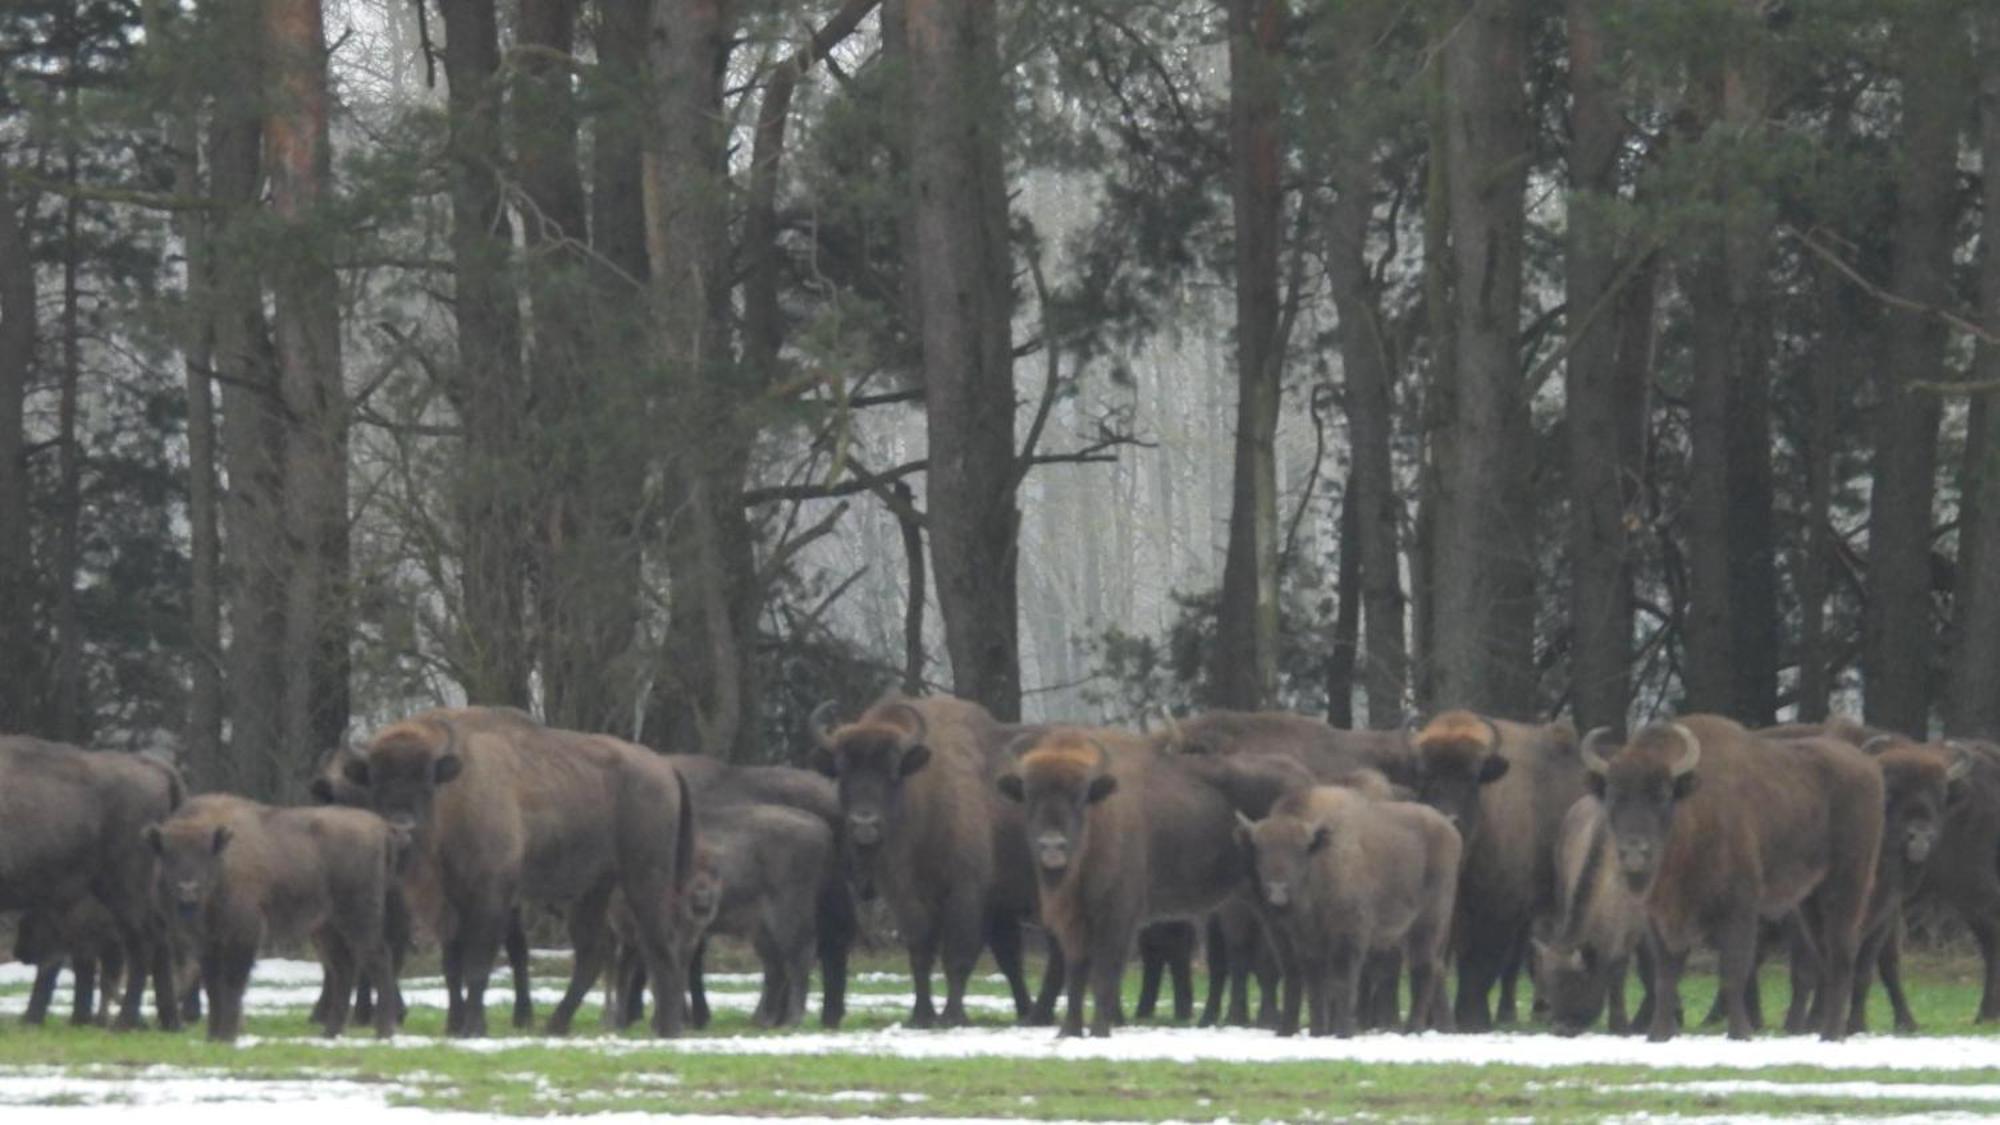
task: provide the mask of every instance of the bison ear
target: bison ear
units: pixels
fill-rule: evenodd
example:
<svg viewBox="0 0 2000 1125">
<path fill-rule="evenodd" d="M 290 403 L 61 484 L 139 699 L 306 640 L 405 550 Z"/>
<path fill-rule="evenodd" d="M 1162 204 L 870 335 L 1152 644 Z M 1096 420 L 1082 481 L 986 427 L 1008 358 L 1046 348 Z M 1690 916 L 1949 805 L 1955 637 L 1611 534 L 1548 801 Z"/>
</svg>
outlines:
<svg viewBox="0 0 2000 1125">
<path fill-rule="evenodd" d="M 932 753 L 929 747 L 919 744 L 910 747 L 902 754 L 898 762 L 898 773 L 900 778 L 908 778 L 924 768 L 931 761 Z"/>
<path fill-rule="evenodd" d="M 343 775 L 350 783 L 366 789 L 370 783 L 369 760 L 362 754 L 349 754 L 344 756 L 341 769 Z"/>
<path fill-rule="evenodd" d="M 214 831 L 211 844 L 211 853 L 218 855 L 224 851 L 233 838 L 233 832 L 227 825 L 218 825 Z"/>
<path fill-rule="evenodd" d="M 1479 771 L 1478 780 L 1481 785 L 1493 783 L 1506 775 L 1510 767 L 1510 761 L 1496 754 L 1490 754 L 1484 760 Z"/>
<path fill-rule="evenodd" d="M 1018 773 L 1009 772 L 1002 774 L 997 778 L 996 785 L 999 791 L 1010 800 L 1018 803 L 1024 801 L 1024 789 L 1023 780 Z"/>
<path fill-rule="evenodd" d="M 1116 791 L 1117 787 L 1116 777 L 1106 774 L 1100 774 L 1092 779 L 1087 790 L 1086 797 L 1087 803 L 1099 803 Z"/>
<path fill-rule="evenodd" d="M 1316 827 L 1307 847 L 1307 854 L 1314 854 L 1324 849 L 1330 841 L 1330 827 L 1322 823 Z"/>
<path fill-rule="evenodd" d="M 1686 798 L 1698 788 L 1698 774 L 1690 771 L 1674 778 L 1673 800 L 1679 801 Z"/>
<path fill-rule="evenodd" d="M 331 780 L 323 776 L 314 778 L 310 783 L 308 789 L 310 795 L 318 804 L 329 805 L 337 803 L 333 784 Z"/>
<path fill-rule="evenodd" d="M 440 784 L 448 783 L 462 774 L 463 762 L 462 756 L 455 753 L 448 753 L 435 758 L 432 767 L 433 783 Z"/>
<path fill-rule="evenodd" d="M 149 824 L 142 829 L 142 839 L 149 849 L 156 854 L 164 854 L 164 844 L 162 831 L 158 824 Z M 27 917 L 33 918 L 37 916 L 32 914 Z"/>
</svg>

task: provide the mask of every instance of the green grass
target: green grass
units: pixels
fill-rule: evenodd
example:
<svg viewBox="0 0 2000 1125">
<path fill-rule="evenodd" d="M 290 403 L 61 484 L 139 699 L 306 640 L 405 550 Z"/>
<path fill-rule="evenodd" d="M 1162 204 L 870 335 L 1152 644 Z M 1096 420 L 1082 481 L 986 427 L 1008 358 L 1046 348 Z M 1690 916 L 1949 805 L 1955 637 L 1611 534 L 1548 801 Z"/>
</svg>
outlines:
<svg viewBox="0 0 2000 1125">
<path fill-rule="evenodd" d="M 224 1075 L 249 1081 L 327 1079 L 377 1088 L 390 1104 L 520 1115 L 614 1111 L 764 1115 L 968 1116 L 1137 1121 L 1416 1119 L 1447 1121 L 1517 1117 L 1562 1121 L 1637 1114 L 1818 1117 L 2000 1112 L 2000 1103 L 1952 1095 L 1950 1087 L 2000 1084 L 2000 1071 L 1834 1071 L 1805 1065 L 1752 1071 L 1621 1066 L 1525 1067 L 1337 1062 L 1195 1063 L 996 1058 L 913 1060 L 864 1055 L 770 1057 L 686 1054 L 642 1049 L 615 1053 L 542 1045 L 505 1026 L 504 988 L 488 995 L 497 1049 L 472 1053 L 441 1042 L 382 1048 L 358 1030 L 336 1045 L 313 1039 L 303 1008 L 249 1017 L 246 1046 L 208 1044 L 198 1032 L 170 1035 L 0 1023 L 0 1105 L 8 1104 L 5 1077 L 25 1073 L 122 1080 L 168 1074 Z M 1976 959 L 1914 958 L 1905 970 L 1913 1002 L 1928 1034 L 1989 1034 L 1969 1022 L 1978 997 Z M 1867 1082 L 1931 1086 L 1906 1098 L 1854 1098 L 1833 1093 L 1709 1092 L 1675 1086 L 1713 1080 L 1808 1084 Z M 1687 1008 L 1699 1016 L 1713 993 L 1713 977 L 1692 973 L 1682 991 Z M 1787 993 L 1781 968 L 1763 976 L 1767 1015 L 1780 1016 Z M 751 1033 L 745 1013 L 720 1010 L 707 1036 Z M 900 1023 L 902 1012 L 862 1010 L 850 1016 L 849 1027 L 865 1029 Z M 442 1013 L 419 1007 L 406 1030 L 415 1037 L 440 1034 Z M 907 993 L 907 981 L 855 982 L 854 996 Z M 856 971 L 897 971 L 901 956 L 882 954 L 857 959 Z M 579 1039 L 599 1036 L 593 1005 L 578 1017 Z M 538 962 L 539 985 L 559 983 L 560 962 Z M 973 988 L 978 995 L 1006 995 L 982 968 Z M 88 1100 L 64 1091 L 36 1102 L 56 1106 Z M 1875 1028 L 1887 1027 L 1887 1006 L 1876 990 Z M 1000 1027 L 998 1014 L 975 1015 L 975 1023 Z M 714 968 L 739 971 L 747 966 L 726 957 Z M 0 989 L 18 1009 L 21 988 Z M 66 1018 L 66 995 L 55 1012 Z"/>
</svg>

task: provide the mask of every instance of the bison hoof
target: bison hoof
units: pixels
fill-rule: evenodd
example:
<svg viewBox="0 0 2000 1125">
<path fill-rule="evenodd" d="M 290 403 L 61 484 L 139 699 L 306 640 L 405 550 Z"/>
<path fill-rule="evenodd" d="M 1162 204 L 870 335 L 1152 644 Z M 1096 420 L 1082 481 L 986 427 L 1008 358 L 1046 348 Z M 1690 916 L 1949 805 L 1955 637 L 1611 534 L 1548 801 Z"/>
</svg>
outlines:
<svg viewBox="0 0 2000 1125">
<path fill-rule="evenodd" d="M 1895 1029 L 1898 1034 L 1915 1034 L 1919 1032 L 1919 1024 L 1913 1019 L 1905 1018 L 1896 1020 Z"/>
<path fill-rule="evenodd" d="M 937 1018 L 935 1012 L 927 1009 L 917 1009 L 912 1012 L 910 1020 L 911 1027 L 926 1030 L 934 1028 L 937 1024 Z"/>
</svg>

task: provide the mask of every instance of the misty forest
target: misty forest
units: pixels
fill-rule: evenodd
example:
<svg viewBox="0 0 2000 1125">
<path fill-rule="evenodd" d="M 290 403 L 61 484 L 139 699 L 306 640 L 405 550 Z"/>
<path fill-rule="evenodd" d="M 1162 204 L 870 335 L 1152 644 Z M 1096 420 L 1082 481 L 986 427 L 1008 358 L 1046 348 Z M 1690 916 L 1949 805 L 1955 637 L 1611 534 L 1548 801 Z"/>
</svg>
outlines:
<svg viewBox="0 0 2000 1125">
<path fill-rule="evenodd" d="M 1146 724 L 1202 706 L 1293 709 L 1364 728 L 1451 706 L 1593 727 L 1703 710 L 1758 724 L 1846 713 L 1904 733 L 2000 734 L 2000 176 L 2000 42 L 2000 5 L 1959 0 L 13 0 L 0 6 L 0 731 L 176 753 L 195 786 L 295 799 L 322 751 L 419 708 L 465 702 L 519 705 L 552 724 L 740 760 L 790 760 L 822 699 L 853 713 L 888 689 L 962 694 L 1001 716 Z"/>
</svg>

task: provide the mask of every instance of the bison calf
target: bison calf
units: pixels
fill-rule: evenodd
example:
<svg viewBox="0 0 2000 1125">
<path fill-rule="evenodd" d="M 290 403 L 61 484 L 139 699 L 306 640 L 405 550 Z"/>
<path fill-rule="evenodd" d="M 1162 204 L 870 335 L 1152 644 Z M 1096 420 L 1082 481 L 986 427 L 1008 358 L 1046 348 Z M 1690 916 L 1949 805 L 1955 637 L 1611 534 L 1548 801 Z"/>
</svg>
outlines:
<svg viewBox="0 0 2000 1125">
<path fill-rule="evenodd" d="M 1240 823 L 1237 838 L 1252 857 L 1260 905 L 1288 968 L 1305 986 L 1312 1034 L 1351 1036 L 1357 1028 L 1364 970 L 1373 956 L 1400 951 L 1410 966 L 1412 1002 L 1406 1031 L 1421 1031 L 1435 1006 L 1458 881 L 1461 840 L 1444 815 L 1415 803 L 1379 801 L 1346 786 L 1321 786 L 1282 797 L 1263 821 Z M 1296 1032 L 1295 989 L 1289 988 L 1280 1034 Z"/>
<path fill-rule="evenodd" d="M 1558 912 L 1553 938 L 1535 943 L 1541 971 L 1537 995 L 1547 994 L 1554 1031 L 1563 1035 L 1576 1035 L 1589 1028 L 1609 1004 L 1608 1028 L 1615 1035 L 1629 1031 L 1625 1002 L 1625 983 L 1630 962 L 1646 935 L 1645 902 L 1628 887 L 1613 854 L 1615 848 L 1600 801 L 1588 795 L 1575 801 L 1563 822 L 1556 849 Z"/>
<path fill-rule="evenodd" d="M 345 808 L 276 808 L 233 796 L 207 795 L 193 799 L 163 823 L 145 829 L 145 840 L 158 856 L 157 886 L 162 905 L 194 941 L 208 995 L 208 1037 L 232 1041 L 241 1030 L 243 997 L 252 966 L 263 943 L 311 936 L 320 952 L 331 997 L 322 1027 L 328 1035 L 339 1035 L 346 1024 L 357 969 L 366 971 L 382 992 L 374 1014 L 377 1036 L 392 1036 L 400 1003 L 385 919 L 400 844 L 390 826 L 373 814 Z"/>
</svg>

